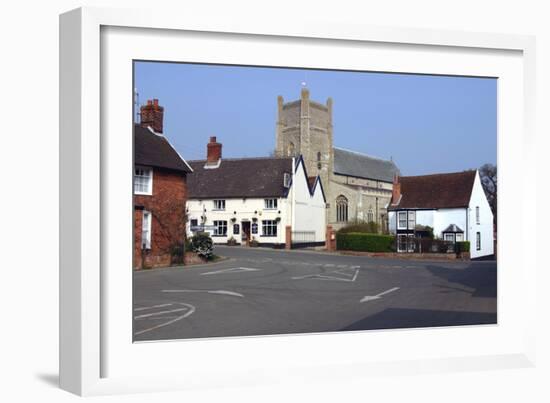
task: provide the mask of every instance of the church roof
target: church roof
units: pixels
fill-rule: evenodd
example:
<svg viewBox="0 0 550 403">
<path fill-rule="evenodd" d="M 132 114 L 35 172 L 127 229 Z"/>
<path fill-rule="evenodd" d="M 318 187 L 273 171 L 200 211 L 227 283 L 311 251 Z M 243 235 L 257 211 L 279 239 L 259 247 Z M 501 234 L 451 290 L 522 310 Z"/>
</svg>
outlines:
<svg viewBox="0 0 550 403">
<path fill-rule="evenodd" d="M 212 169 L 205 168 L 206 160 L 188 161 L 195 172 L 187 177 L 188 192 L 191 199 L 230 198 L 251 198 L 274 197 L 285 197 L 288 189 L 284 187 L 284 173 L 292 173 L 292 158 L 248 158 L 222 159 L 218 168 Z"/>
<path fill-rule="evenodd" d="M 388 182 L 392 182 L 395 174 L 399 174 L 399 170 L 393 161 L 381 159 L 364 154 L 340 148 L 334 147 L 334 173 L 343 175 Z"/>
</svg>

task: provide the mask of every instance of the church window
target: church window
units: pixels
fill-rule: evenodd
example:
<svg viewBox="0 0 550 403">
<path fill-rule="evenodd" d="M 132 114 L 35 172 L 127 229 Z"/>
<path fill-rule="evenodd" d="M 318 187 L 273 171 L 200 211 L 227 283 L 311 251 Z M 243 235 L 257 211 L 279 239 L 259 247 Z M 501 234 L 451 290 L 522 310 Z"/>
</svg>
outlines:
<svg viewBox="0 0 550 403">
<path fill-rule="evenodd" d="M 321 152 L 317 152 L 317 165 L 318 169 L 321 169 Z"/>
<path fill-rule="evenodd" d="M 367 222 L 374 222 L 374 214 L 372 209 L 369 209 L 367 215 Z"/>
<path fill-rule="evenodd" d="M 336 200 L 336 216 L 337 222 L 347 222 L 348 220 L 348 201 L 346 197 L 342 195 L 340 195 Z"/>
</svg>

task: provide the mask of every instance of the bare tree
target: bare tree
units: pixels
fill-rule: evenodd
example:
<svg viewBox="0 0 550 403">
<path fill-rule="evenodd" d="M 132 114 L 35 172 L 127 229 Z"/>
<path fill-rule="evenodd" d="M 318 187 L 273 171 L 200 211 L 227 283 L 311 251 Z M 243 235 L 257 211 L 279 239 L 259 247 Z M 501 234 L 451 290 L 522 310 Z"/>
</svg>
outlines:
<svg viewBox="0 0 550 403">
<path fill-rule="evenodd" d="M 483 164 L 479 169 L 480 176 L 481 182 L 490 206 L 493 213 L 495 226 L 496 228 L 497 216 L 497 166 L 490 164 Z"/>
</svg>

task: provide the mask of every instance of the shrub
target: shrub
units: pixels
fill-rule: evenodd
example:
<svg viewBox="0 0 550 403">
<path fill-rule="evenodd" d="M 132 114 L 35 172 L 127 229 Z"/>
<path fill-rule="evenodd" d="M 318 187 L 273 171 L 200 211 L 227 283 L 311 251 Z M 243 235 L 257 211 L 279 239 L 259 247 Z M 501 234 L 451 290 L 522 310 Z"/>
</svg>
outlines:
<svg viewBox="0 0 550 403">
<path fill-rule="evenodd" d="M 395 237 L 391 235 L 386 235 L 362 233 L 351 232 L 351 233 L 340 232 L 336 234 L 337 249 L 342 250 L 364 251 L 371 252 L 391 252 L 395 241 Z"/>
<path fill-rule="evenodd" d="M 470 252 L 470 242 L 468 241 L 458 241 L 460 242 L 456 242 L 457 250 L 458 253 L 463 252 Z"/>
<path fill-rule="evenodd" d="M 208 233 L 196 233 L 191 239 L 191 249 L 195 252 L 201 257 L 205 259 L 209 260 L 213 258 L 213 243 L 211 238 Z"/>
<path fill-rule="evenodd" d="M 342 228 L 337 232 L 341 233 L 364 233 L 377 234 L 379 231 L 379 225 L 375 222 L 364 222 L 362 223 L 357 223 L 348 225 Z"/>
</svg>

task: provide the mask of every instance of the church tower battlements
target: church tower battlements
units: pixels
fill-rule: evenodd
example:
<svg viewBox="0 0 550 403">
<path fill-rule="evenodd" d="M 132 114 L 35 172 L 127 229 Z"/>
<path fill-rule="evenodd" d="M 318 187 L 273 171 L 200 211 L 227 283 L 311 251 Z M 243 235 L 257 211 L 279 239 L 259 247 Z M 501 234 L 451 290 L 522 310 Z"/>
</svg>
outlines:
<svg viewBox="0 0 550 403">
<path fill-rule="evenodd" d="M 300 100 L 285 103 L 282 96 L 278 96 L 278 116 L 276 126 L 276 155 L 281 157 L 296 156 L 302 155 L 309 176 L 320 175 L 323 186 L 327 187 L 333 171 L 334 160 L 332 111 L 333 103 L 331 98 L 327 98 L 326 105 L 311 100 L 308 88 L 302 88 Z"/>
</svg>

